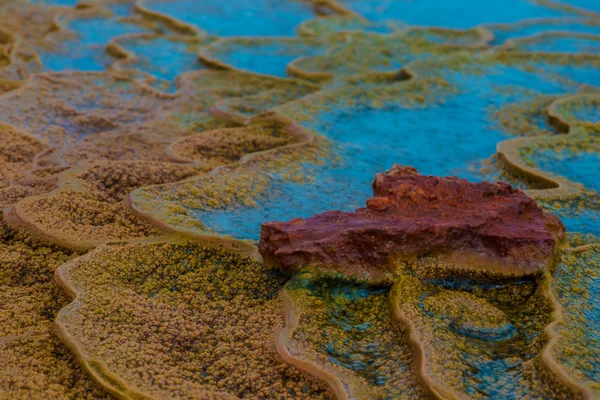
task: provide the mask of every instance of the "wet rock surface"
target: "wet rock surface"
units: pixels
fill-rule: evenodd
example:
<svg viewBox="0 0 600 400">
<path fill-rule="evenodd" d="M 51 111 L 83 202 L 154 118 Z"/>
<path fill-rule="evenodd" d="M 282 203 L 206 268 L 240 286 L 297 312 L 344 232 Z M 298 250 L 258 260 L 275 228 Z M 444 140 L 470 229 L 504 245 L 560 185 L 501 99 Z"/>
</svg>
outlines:
<svg viewBox="0 0 600 400">
<path fill-rule="evenodd" d="M 378 173 L 373 183 L 373 197 L 367 200 L 367 207 L 352 212 L 330 211 L 305 219 L 296 218 L 286 222 L 267 222 L 261 228 L 259 250 L 267 263 L 278 265 L 281 269 L 292 272 L 308 265 L 354 277 L 370 279 L 381 279 L 403 265 L 421 268 L 459 272 L 477 272 L 498 276 L 519 276 L 535 274 L 552 264 L 556 250 L 564 235 L 565 228 L 557 217 L 544 211 L 522 191 L 502 182 L 471 182 L 455 177 L 439 177 L 420 175 L 415 168 L 395 165 L 386 174 Z"/>
</svg>

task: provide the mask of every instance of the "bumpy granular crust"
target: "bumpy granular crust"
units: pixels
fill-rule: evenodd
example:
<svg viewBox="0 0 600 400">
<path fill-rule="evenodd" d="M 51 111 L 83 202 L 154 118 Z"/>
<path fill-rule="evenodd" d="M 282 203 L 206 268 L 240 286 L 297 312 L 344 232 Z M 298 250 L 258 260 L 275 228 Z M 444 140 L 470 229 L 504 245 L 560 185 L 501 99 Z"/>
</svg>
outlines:
<svg viewBox="0 0 600 400">
<path fill-rule="evenodd" d="M 106 201 L 99 195 L 89 192 L 79 192 L 67 189 L 52 194 L 28 198 L 15 205 L 8 215 L 12 225 L 25 227 L 46 240 L 68 247 L 78 249 L 87 249 L 110 240 L 139 239 L 164 235 L 165 231 L 151 224 L 130 211 L 124 203 L 111 203 Z"/>
<path fill-rule="evenodd" d="M 171 99 L 168 95 L 160 93 L 142 85 L 137 80 L 125 75 L 110 73 L 66 73 L 62 74 L 40 74 L 29 80 L 25 86 L 0 97 L 0 120 L 10 123 L 37 138 L 53 145 L 58 145 L 78 140 L 85 136 L 105 131 L 109 131 L 130 123 L 141 123 L 148 113 Z"/>
<path fill-rule="evenodd" d="M 558 218 L 543 211 L 520 190 L 503 183 L 473 183 L 453 177 L 443 178 L 420 175 L 414 168 L 395 166 L 385 174 L 378 174 L 373 183 L 374 196 L 367 200 L 367 208 L 358 209 L 353 213 L 331 211 L 306 219 L 294 219 L 287 223 L 273 222 L 262 224 L 259 250 L 266 262 L 280 266 L 284 270 L 292 272 L 309 265 L 367 279 L 380 277 L 390 272 L 397 261 L 434 255 L 438 257 L 439 266 L 505 275 L 523 275 L 536 273 L 551 265 L 560 240 L 564 234 L 564 227 Z"/>
<path fill-rule="evenodd" d="M 174 182 L 200 174 L 207 169 L 186 165 L 161 162 L 135 162 L 124 162 L 102 163 L 91 166 L 77 177 L 85 182 L 88 187 L 101 194 L 104 199 L 108 201 L 115 202 L 121 201 L 129 192 L 140 187 L 159 184 Z"/>
<path fill-rule="evenodd" d="M 0 207 L 6 207 L 12 205 L 22 198 L 37 194 L 48 192 L 54 188 L 56 184 L 56 180 L 51 178 L 53 174 L 48 175 L 42 174 L 39 175 L 35 174 L 36 169 L 36 156 L 46 149 L 47 147 L 34 138 L 16 130 L 12 126 L 8 125 L 0 124 Z"/>
<path fill-rule="evenodd" d="M 276 295 L 286 280 L 279 272 L 250 259 L 190 242 L 169 241 L 149 244 L 102 247 L 62 267 L 58 274 L 59 281 L 76 297 L 74 302 L 62 310 L 57 320 L 59 332 L 86 367 L 108 390 L 129 397 L 135 394 L 157 398 L 175 396 L 181 398 L 240 398 L 255 399 L 330 398 L 326 386 L 282 362 L 275 349 L 273 339 L 274 329 L 282 323 L 282 309 Z"/>
<path fill-rule="evenodd" d="M 185 138 L 175 143 L 170 147 L 173 156 L 181 160 L 196 161 L 207 167 L 213 167 L 232 163 L 238 161 L 247 154 L 263 151 L 287 145 L 295 141 L 295 138 L 287 133 L 284 127 L 273 124 L 259 124 L 248 127 L 214 130 Z"/>
<path fill-rule="evenodd" d="M 53 281 L 54 272 L 57 267 L 77 256 L 78 254 L 38 240 L 23 230 L 16 230 L 9 227 L 0 213 L 0 295 L 0 351 L 2 355 L 2 372 L 0 376 L 0 398 L 57 399 L 108 399 L 112 397 L 94 383 L 85 373 L 68 350 L 54 334 L 52 324 L 56 315 L 61 308 L 68 304 L 68 299 L 55 285 Z"/>
<path fill-rule="evenodd" d="M 70 165 L 74 165 L 81 162 L 126 161 L 159 161 L 165 159 L 165 149 L 169 146 L 169 141 L 157 140 L 153 136 L 154 130 L 148 130 L 138 126 L 133 127 L 126 127 L 109 135 L 97 135 L 89 136 L 63 149 L 60 155 L 61 160 Z"/>
<path fill-rule="evenodd" d="M 0 208 L 17 204 L 9 213 L 11 224 L 29 230 L 29 235 L 0 224 L 0 354 L 4 356 L 0 378 L 0 398 L 109 398 L 89 376 L 119 395 L 133 397 L 141 392 L 157 397 L 317 398 L 330 396 L 325 386 L 285 364 L 275 353 L 272 332 L 282 324 L 283 310 L 275 297 L 287 278 L 257 262 L 191 244 L 109 245 L 65 267 L 59 277 L 78 299 L 62 313 L 58 326 L 64 340 L 88 370 L 86 374 L 52 331 L 51 322 L 68 300 L 50 281 L 53 270 L 78 254 L 38 240 L 40 236 L 73 247 L 92 247 L 115 240 L 138 240 L 164 233 L 126 208 L 129 199 L 149 218 L 182 230 L 213 234 L 198 214 L 240 206 L 258 206 L 269 193 L 270 173 L 282 174 L 289 181 L 305 180 L 297 166 L 326 158 L 316 156 L 325 142 L 288 148 L 295 141 L 277 134 L 256 136 L 253 117 L 261 113 L 284 114 L 294 122 L 319 122 L 311 118 L 325 110 L 357 105 L 381 107 L 389 103 L 406 107 L 435 106 L 460 89 L 459 75 L 496 73 L 492 69 L 507 67 L 548 78 L 579 91 L 581 80 L 566 73 L 546 70 L 545 64 L 568 67 L 599 64 L 595 56 L 538 54 L 493 49 L 482 53 L 475 48 L 492 39 L 483 27 L 467 30 L 407 27 L 399 22 L 372 23 L 332 1 L 318 1 L 315 10 L 336 10 L 346 16 L 318 18 L 301 25 L 298 32 L 315 38 L 223 38 L 199 54 L 205 63 L 228 70 L 224 54 L 241 49 L 260 50 L 262 45 L 285 41 L 291 53 L 299 51 L 298 43 L 316 43 L 325 52 L 292 61 L 288 73 L 334 87 L 312 95 L 318 85 L 237 71 L 207 71 L 184 73 L 172 82 L 160 82 L 137 71 L 39 74 L 43 62 L 36 52 L 50 54 L 75 34 L 65 29 L 71 18 L 107 16 L 107 6 L 130 4 L 127 0 L 80 1 L 76 11 L 22 0 L 0 0 L 0 121 L 17 125 L 17 130 L 0 134 Z M 511 326 L 533 333 L 531 343 L 508 344 L 516 355 L 494 382 L 501 395 L 575 399 L 579 395 L 555 382 L 564 373 L 591 391 L 596 389 L 594 342 L 587 325 L 597 268 L 596 253 L 572 253 L 563 258 L 553 290 L 563 318 L 554 325 L 556 340 L 538 357 L 546 336 L 539 333 L 559 308 L 553 310 L 526 281 L 492 293 L 481 288 L 474 270 L 466 271 L 476 289 L 468 293 L 425 283 L 430 278 L 447 278 L 445 285 L 455 282 L 456 271 L 440 273 L 443 256 L 429 254 L 401 265 L 417 276 L 400 276 L 391 297 L 393 310 L 409 318 L 390 328 L 387 290 L 344 281 L 307 279 L 303 288 L 285 288 L 300 319 L 290 332 L 291 365 L 302 356 L 315 356 L 311 371 L 324 380 L 326 370 L 365 397 L 425 396 L 414 383 L 430 376 L 401 369 L 420 358 L 419 350 L 407 351 L 405 331 L 421 336 L 427 357 L 426 372 L 439 379 L 448 392 L 475 397 L 471 362 L 482 342 L 502 357 L 507 348 L 493 345 L 496 338 L 511 340 Z M 520 135 L 546 137 L 522 141 L 510 155 L 501 149 L 497 160 L 521 173 L 531 150 L 541 144 L 570 151 L 597 151 L 598 123 L 589 119 L 599 103 L 592 87 L 589 92 L 551 102 L 554 94 L 508 105 L 493 115 L 505 131 Z M 542 171 L 525 170 L 523 175 L 550 209 L 598 210 L 598 195 Z M 203 36 L 198 28 L 139 9 L 137 20 L 158 31 L 167 29 L 186 34 L 173 40 L 191 44 L 187 51 L 194 53 L 216 38 Z M 113 56 L 126 58 L 110 67 L 143 67 L 114 40 L 105 50 Z M 250 153 L 278 148 L 257 162 L 226 168 L 204 177 L 205 169 L 246 160 Z M 515 369 L 529 385 L 506 392 Z M 590 251 L 588 238 L 571 241 L 578 251 Z M 544 230 L 561 233 L 561 224 L 550 217 Z M 256 250 L 251 243 L 230 240 L 231 248 Z M 64 190 L 43 195 L 64 184 L 82 191 Z M 365 288 L 377 295 L 351 299 Z M 538 122 L 547 118 L 560 137 Z M 523 91 L 508 88 L 501 93 L 518 97 Z M 549 371 L 549 359 L 561 368 Z M 58 146 L 40 154 L 47 145 Z M 173 95 L 156 90 L 177 90 Z"/>
</svg>

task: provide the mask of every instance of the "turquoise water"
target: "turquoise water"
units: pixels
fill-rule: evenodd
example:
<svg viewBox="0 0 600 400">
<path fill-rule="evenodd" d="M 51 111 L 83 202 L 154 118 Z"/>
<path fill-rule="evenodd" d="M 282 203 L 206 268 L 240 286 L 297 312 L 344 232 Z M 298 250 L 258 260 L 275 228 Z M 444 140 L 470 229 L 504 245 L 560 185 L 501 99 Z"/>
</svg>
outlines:
<svg viewBox="0 0 600 400">
<path fill-rule="evenodd" d="M 596 0 L 561 0 L 562 2 L 591 11 L 596 13 L 600 13 L 600 3 Z"/>
<path fill-rule="evenodd" d="M 498 90 L 499 85 L 519 85 L 544 93 L 563 92 L 566 88 L 550 77 L 546 78 L 516 69 L 496 67 L 481 75 L 465 75 L 456 73 L 452 81 L 457 82 L 462 92 L 445 100 L 443 104 L 408 108 L 392 104 L 384 108 L 361 107 L 350 109 L 334 105 L 324 108 L 333 110 L 321 113 L 307 126 L 323 134 L 332 142 L 333 152 L 341 157 L 341 162 L 329 162 L 324 166 L 305 165 L 305 174 L 312 182 L 305 184 L 287 183 L 275 174 L 270 195 L 255 208 L 237 207 L 209 212 L 190 210 L 194 216 L 217 232 L 240 238 L 259 239 L 260 225 L 265 221 L 290 219 L 294 217 L 306 217 L 332 209 L 350 211 L 363 206 L 366 199 L 371 196 L 371 183 L 376 173 L 385 171 L 395 163 L 413 166 L 422 173 L 445 176 L 454 174 L 469 180 L 480 180 L 486 175 L 477 167 L 484 160 L 494 155 L 497 142 L 510 137 L 488 118 L 487 109 L 526 99 L 522 91 L 504 93 Z M 577 74 L 574 67 L 565 67 L 574 78 Z M 578 72 L 589 77 L 583 70 Z"/>
<path fill-rule="evenodd" d="M 452 98 L 445 104 L 410 109 L 392 104 L 382 109 L 340 109 L 324 112 L 306 126 L 323 134 L 331 141 L 335 153 L 342 157 L 340 162 L 327 162 L 324 167 L 305 165 L 306 174 L 314 183 L 292 184 L 285 182 L 277 175 L 273 176 L 272 194 L 255 209 L 237 208 L 220 212 L 195 213 L 194 216 L 218 232 L 241 238 L 257 239 L 260 225 L 267 220 L 285 220 L 299 216 L 305 217 L 331 209 L 353 210 L 362 206 L 371 193 L 370 184 L 375 174 L 384 171 L 396 163 L 414 166 L 423 173 L 438 175 L 457 175 L 474 181 L 486 178 L 480 167 L 484 160 L 494 155 L 496 143 L 509 137 L 487 117 L 487 108 L 524 100 L 520 95 L 497 94 L 494 85 L 529 87 L 540 93 L 560 93 L 566 90 L 562 82 L 541 74 L 497 67 L 480 76 L 466 76 L 456 73 L 445 73 L 446 77 L 464 88 L 471 88 Z M 102 50 L 113 37 L 124 34 L 145 32 L 143 28 L 113 18 L 75 19 L 69 28 L 78 34 L 78 40 L 69 42 L 64 54 L 42 54 L 45 70 L 75 70 L 92 71 L 103 70 L 112 60 Z M 183 41 L 156 36 L 152 39 L 138 38 L 120 42 L 124 48 L 134 52 L 138 60 L 133 67 L 170 81 L 185 71 L 203 68 L 196 60 L 196 48 Z M 230 46 L 217 54 L 220 59 L 234 67 L 271 75 L 284 76 L 286 65 L 296 57 L 320 54 L 325 49 L 313 44 L 283 45 L 267 41 L 257 46 Z M 600 81 L 600 71 L 574 67 L 538 65 L 547 73 L 560 74 L 578 82 Z M 583 231 L 590 232 L 589 215 L 563 215 L 570 230 L 583 226 Z M 114 7 L 115 15 L 129 15 L 132 6 Z M 403 65 L 399 62 L 385 68 L 397 69 Z M 272 20 L 264 26 L 281 28 Z M 175 3 L 174 10 L 185 2 Z M 189 18 L 201 18 L 190 13 Z M 64 126 L 69 131 L 76 127 Z"/>
<path fill-rule="evenodd" d="M 534 160 L 538 167 L 546 171 L 550 171 L 554 173 L 565 177 L 573 181 L 581 183 L 587 188 L 600 193 L 600 153 L 594 152 L 580 152 L 574 153 L 569 151 L 557 152 L 547 150 L 536 153 Z"/>
<path fill-rule="evenodd" d="M 600 101 L 594 103 L 590 103 L 579 105 L 577 105 L 574 109 L 570 110 L 572 114 L 578 121 L 596 123 L 600 122 Z"/>
<path fill-rule="evenodd" d="M 136 61 L 125 66 L 129 68 L 134 68 L 153 75 L 161 79 L 172 80 L 179 75 L 185 72 L 193 70 L 205 69 L 205 67 L 198 62 L 197 53 L 197 48 L 192 44 L 183 40 L 162 36 L 164 37 L 143 37 L 135 38 L 119 41 L 119 44 L 125 49 L 135 54 Z"/>
<path fill-rule="evenodd" d="M 517 48 L 520 50 L 531 52 L 550 52 L 573 53 L 581 53 L 600 54 L 600 36 L 595 38 L 572 36 L 567 37 L 561 36 L 547 35 L 539 40 L 528 42 L 520 43 Z"/>
<path fill-rule="evenodd" d="M 144 6 L 153 11 L 164 13 L 206 31 L 210 34 L 224 36 L 235 36 L 239 35 L 256 36 L 287 36 L 295 34 L 297 25 L 315 17 L 309 3 L 295 0 L 253 0 L 209 1 L 187 0 L 178 0 L 167 2 L 156 0 L 142 2 Z"/>
<path fill-rule="evenodd" d="M 558 152 L 547 150 L 537 152 L 533 159 L 536 165 L 542 169 L 565 177 L 575 182 L 581 183 L 588 189 L 600 193 L 600 153 L 592 152 L 579 152 L 575 153 L 567 151 Z M 600 203 L 593 208 L 581 207 L 565 208 L 561 210 L 553 210 L 561 219 L 569 231 L 574 232 L 590 233 L 600 237 Z"/>
<path fill-rule="evenodd" d="M 300 40 L 294 42 L 290 40 L 283 39 L 282 43 L 271 42 L 255 43 L 246 45 L 240 44 L 231 44 L 226 47 L 218 48 L 211 54 L 227 64 L 239 69 L 250 71 L 256 73 L 265 74 L 283 77 L 287 75 L 286 70 L 287 65 L 295 59 L 304 56 L 312 56 L 320 54 L 324 52 L 326 48 L 317 44 L 312 44 L 304 43 Z"/>
<path fill-rule="evenodd" d="M 468 165 L 495 154 L 495 144 L 504 137 L 499 131 L 491 131 L 487 134 L 474 136 L 466 135 L 454 128 L 466 123 L 473 129 L 481 129 L 490 124 L 475 110 L 461 111 L 461 102 L 468 100 L 468 95 L 457 97 L 443 106 L 431 107 L 416 110 L 398 107 L 382 109 L 340 110 L 319 115 L 317 124 L 311 126 L 333 141 L 333 152 L 344 159 L 339 163 L 330 163 L 320 168 L 309 165 L 305 166 L 305 175 L 313 179 L 314 183 L 301 185 L 288 183 L 275 176 L 270 197 L 255 208 L 239 208 L 216 212 L 196 214 L 197 218 L 218 232 L 226 233 L 239 238 L 258 239 L 260 225 L 267 220 L 288 220 L 294 217 L 305 217 L 332 209 L 350 211 L 363 206 L 366 199 L 372 194 L 370 185 L 375 174 L 390 168 L 395 163 L 415 166 L 421 173 L 447 175 L 458 172 L 464 177 L 478 179 L 477 172 L 467 172 Z"/>
<path fill-rule="evenodd" d="M 578 33 L 596 34 L 600 35 L 600 25 L 585 24 L 583 19 L 578 21 L 572 20 L 562 20 L 552 20 L 556 23 L 553 23 L 548 20 L 543 20 L 538 23 L 508 28 L 504 27 L 499 27 L 489 26 L 487 27 L 495 36 L 493 44 L 500 44 L 507 40 L 522 37 L 529 36 L 541 33 L 555 31 Z"/>
<path fill-rule="evenodd" d="M 109 5 L 108 8 L 112 13 L 114 18 L 115 17 L 124 17 L 133 15 L 134 11 L 134 3 L 132 2 L 130 3 L 117 4 Z"/>
<path fill-rule="evenodd" d="M 562 210 L 558 210 L 552 209 L 552 212 L 558 215 L 569 232 L 579 232 L 587 234 L 592 234 L 596 236 L 600 236 L 600 211 L 592 209 L 588 209 L 584 208 L 580 210 L 573 210 L 566 208 Z"/>
<path fill-rule="evenodd" d="M 467 28 L 484 23 L 509 23 L 528 18 L 535 18 L 559 16 L 564 16 L 564 14 L 525 0 L 491 0 L 487 1 L 471 0 L 464 1 L 414 0 L 343 0 L 343 4 L 350 9 L 363 15 L 367 18 L 376 21 L 387 19 L 396 19 L 415 25 L 437 26 L 455 28 Z"/>
<path fill-rule="evenodd" d="M 67 28 L 76 34 L 77 38 L 60 44 L 57 51 L 51 52 L 40 51 L 40 56 L 45 71 L 103 71 L 114 61 L 104 50 L 105 46 L 116 36 L 126 34 L 147 32 L 147 30 L 134 24 L 120 21 L 116 18 L 90 18 L 88 19 L 78 19 L 71 22 Z"/>
</svg>

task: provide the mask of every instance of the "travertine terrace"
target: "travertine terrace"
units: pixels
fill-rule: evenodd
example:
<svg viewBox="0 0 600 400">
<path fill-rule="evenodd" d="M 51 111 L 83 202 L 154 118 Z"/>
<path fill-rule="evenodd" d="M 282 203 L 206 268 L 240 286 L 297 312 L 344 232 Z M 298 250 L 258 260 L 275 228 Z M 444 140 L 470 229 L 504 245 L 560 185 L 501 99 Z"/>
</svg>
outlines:
<svg viewBox="0 0 600 400">
<path fill-rule="evenodd" d="M 594 0 L 467 0 L 454 2 L 433 0 L 0 0 L 0 399 L 494 399 L 594 399 L 600 397 L 599 287 L 600 275 L 600 119 L 600 8 Z"/>
</svg>

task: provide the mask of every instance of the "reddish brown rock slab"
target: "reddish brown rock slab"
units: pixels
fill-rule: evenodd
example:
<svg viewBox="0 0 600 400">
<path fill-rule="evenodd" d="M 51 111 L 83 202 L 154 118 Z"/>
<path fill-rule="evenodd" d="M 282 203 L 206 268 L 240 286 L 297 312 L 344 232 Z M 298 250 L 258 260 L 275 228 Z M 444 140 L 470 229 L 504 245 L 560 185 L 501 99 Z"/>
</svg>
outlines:
<svg viewBox="0 0 600 400">
<path fill-rule="evenodd" d="M 564 237 L 565 227 L 557 217 L 540 209 L 524 192 L 505 183 L 472 182 L 454 177 L 438 177 L 421 175 L 414 168 L 395 165 L 386 174 L 378 173 L 372 185 L 374 196 L 367 200 L 367 207 L 352 212 L 330 211 L 305 219 L 296 218 L 288 222 L 268 222 L 262 225 L 258 248 L 266 262 L 293 273 L 306 265 L 360 279 L 379 280 L 393 276 L 394 271 L 403 267 L 440 271 L 452 275 L 463 273 L 474 277 L 480 274 L 501 277 L 532 275 L 552 265 L 560 243 Z"/>
</svg>

